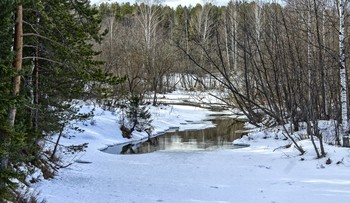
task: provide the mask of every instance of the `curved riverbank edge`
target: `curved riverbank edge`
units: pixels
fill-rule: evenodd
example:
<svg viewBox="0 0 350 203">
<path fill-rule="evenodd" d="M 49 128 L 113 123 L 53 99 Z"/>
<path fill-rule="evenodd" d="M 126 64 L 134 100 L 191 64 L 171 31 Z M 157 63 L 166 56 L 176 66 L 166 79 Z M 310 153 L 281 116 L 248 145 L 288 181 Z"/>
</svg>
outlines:
<svg viewBox="0 0 350 203">
<path fill-rule="evenodd" d="M 113 154 L 121 154 L 117 152 L 122 152 L 124 147 L 131 148 L 134 150 L 144 143 L 158 137 L 163 136 L 169 133 L 176 132 L 190 132 L 193 133 L 197 131 L 201 134 L 206 131 L 206 129 L 216 128 L 221 125 L 215 126 L 217 125 L 213 123 L 222 122 L 219 120 L 228 120 L 232 119 L 234 123 L 238 122 L 243 123 L 241 119 L 236 119 L 238 115 L 223 114 L 219 114 L 216 112 L 212 112 L 214 113 L 208 115 L 205 119 L 195 122 L 188 120 L 184 123 L 180 123 L 180 126 L 170 126 L 166 129 L 150 136 L 142 137 L 140 139 L 108 145 L 106 147 L 99 149 L 100 151 Z M 233 134 L 225 132 L 219 132 L 222 127 L 218 129 L 219 131 L 218 135 L 217 133 L 211 134 L 213 132 L 208 132 L 209 134 L 213 136 L 217 135 L 221 137 L 222 136 L 227 137 L 228 135 L 235 136 L 236 133 L 243 134 L 247 133 L 245 129 L 236 130 L 233 128 L 234 132 Z M 195 128 L 189 128 L 181 130 L 181 126 L 191 124 L 201 124 L 205 127 Z M 234 145 L 233 142 L 236 139 L 234 138 L 225 141 L 232 142 L 232 147 L 245 147 L 248 145 Z M 212 140 L 209 139 L 208 145 L 211 146 Z M 146 150 L 146 152 L 140 152 L 143 153 L 154 152 Z M 215 146 L 222 146 L 218 142 L 218 145 L 212 145 Z M 175 133 L 176 138 L 179 134 Z M 157 148 L 153 148 L 157 151 Z M 209 122 L 211 123 L 209 126 Z M 233 127 L 235 126 L 230 126 Z"/>
</svg>

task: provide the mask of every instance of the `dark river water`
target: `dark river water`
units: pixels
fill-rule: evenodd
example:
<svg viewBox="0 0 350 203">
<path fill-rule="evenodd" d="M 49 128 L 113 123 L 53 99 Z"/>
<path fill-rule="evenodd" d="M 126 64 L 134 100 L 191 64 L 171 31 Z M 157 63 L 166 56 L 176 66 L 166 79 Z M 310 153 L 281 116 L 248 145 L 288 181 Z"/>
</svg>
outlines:
<svg viewBox="0 0 350 203">
<path fill-rule="evenodd" d="M 154 138 L 147 140 L 147 139 L 143 142 L 123 144 L 111 146 L 104 150 L 104 152 L 115 154 L 133 154 L 148 153 L 161 150 L 168 151 L 180 151 L 203 150 L 232 149 L 240 147 L 232 145 L 232 141 L 236 139 L 241 138 L 244 122 L 238 121 L 231 118 L 220 116 L 210 119 L 217 127 L 197 130 L 180 131 L 168 132 Z"/>
</svg>

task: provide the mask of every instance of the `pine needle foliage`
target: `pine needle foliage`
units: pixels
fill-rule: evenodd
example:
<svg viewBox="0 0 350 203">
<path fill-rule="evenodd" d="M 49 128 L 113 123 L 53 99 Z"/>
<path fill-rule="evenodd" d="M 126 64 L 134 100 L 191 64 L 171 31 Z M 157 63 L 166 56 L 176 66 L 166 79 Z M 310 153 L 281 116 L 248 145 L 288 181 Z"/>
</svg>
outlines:
<svg viewBox="0 0 350 203">
<path fill-rule="evenodd" d="M 108 95 L 108 88 L 121 83 L 123 79 L 100 71 L 101 62 L 94 59 L 100 53 L 93 49 L 93 45 L 101 41 L 100 24 L 101 20 L 95 7 L 91 6 L 89 1 L 63 0 L 43 0 L 27 1 L 1 0 L 0 5 L 0 124 L 0 201 L 14 201 L 16 186 L 11 180 L 20 178 L 21 174 L 16 169 L 18 165 L 29 163 L 41 163 L 40 159 L 47 157 L 42 150 L 41 141 L 48 138 L 52 135 L 60 132 L 65 128 L 70 128 L 71 121 L 90 118 L 91 113 L 79 114 L 79 101 Z M 12 65 L 16 52 L 12 49 L 14 40 L 13 31 L 15 22 L 14 16 L 18 5 L 23 6 L 23 54 L 21 71 L 14 73 Z M 12 96 L 12 78 L 18 75 L 21 79 L 20 91 L 17 96 Z M 10 126 L 8 113 L 10 108 L 16 108 L 15 126 Z"/>
</svg>

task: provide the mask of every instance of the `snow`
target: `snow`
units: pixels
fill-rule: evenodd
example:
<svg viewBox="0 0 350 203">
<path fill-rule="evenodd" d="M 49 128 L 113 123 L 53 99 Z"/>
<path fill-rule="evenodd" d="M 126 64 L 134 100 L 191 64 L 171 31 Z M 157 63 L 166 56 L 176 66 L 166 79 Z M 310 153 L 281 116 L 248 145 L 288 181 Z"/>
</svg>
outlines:
<svg viewBox="0 0 350 203">
<path fill-rule="evenodd" d="M 121 133 L 118 127 L 118 112 L 112 113 L 96 107 L 94 121 L 77 124 L 81 128 L 86 130 L 82 133 L 77 133 L 70 139 L 64 138 L 61 143 L 65 145 L 73 144 L 89 143 L 87 151 L 79 154 L 70 155 L 63 155 L 63 160 L 67 163 L 74 160 L 79 160 L 68 167 L 60 170 L 57 176 L 53 179 L 41 181 L 34 186 L 40 191 L 40 197 L 48 202 L 78 202 L 172 202 L 176 203 L 199 202 L 244 202 L 249 203 L 264 202 L 269 203 L 276 202 L 349 202 L 350 196 L 350 153 L 349 149 L 326 145 L 327 159 L 317 159 L 310 141 L 306 140 L 299 141 L 307 153 L 301 156 L 294 147 L 282 148 L 290 143 L 280 131 L 272 130 L 250 129 L 250 134 L 233 143 L 250 145 L 246 148 L 204 151 L 159 151 L 147 154 L 127 155 L 117 155 L 105 153 L 100 150 L 114 144 L 131 141 L 121 137 Z M 216 113 L 205 109 L 192 106 L 175 105 L 150 108 L 153 118 L 154 134 L 158 134 L 176 126 L 181 130 L 213 127 L 212 123 L 204 120 L 211 114 Z M 142 133 L 132 135 L 134 140 L 143 139 L 146 135 Z M 92 111 L 93 106 L 84 106 L 82 111 Z M 328 130 L 326 121 L 320 124 L 324 130 Z M 330 165 L 325 164 L 328 157 L 333 161 Z M 74 135 L 70 130 L 67 134 Z"/>
<path fill-rule="evenodd" d="M 216 97 L 219 97 L 221 93 L 215 90 L 211 91 L 202 91 L 204 92 L 198 91 L 193 91 L 177 90 L 170 93 L 158 95 L 158 101 L 169 103 L 190 103 L 198 105 L 206 106 L 213 105 L 219 105 L 219 106 L 223 103 Z"/>
</svg>

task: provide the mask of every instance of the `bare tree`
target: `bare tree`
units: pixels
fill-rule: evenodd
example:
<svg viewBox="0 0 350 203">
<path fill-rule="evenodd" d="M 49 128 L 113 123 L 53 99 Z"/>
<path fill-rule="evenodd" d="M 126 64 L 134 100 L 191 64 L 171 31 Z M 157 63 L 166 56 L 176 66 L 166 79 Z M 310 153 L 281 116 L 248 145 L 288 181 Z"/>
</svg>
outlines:
<svg viewBox="0 0 350 203">
<path fill-rule="evenodd" d="M 137 18 L 143 33 L 142 38 L 143 36 L 143 52 L 145 59 L 144 64 L 141 66 L 144 68 L 146 76 L 145 78 L 149 81 L 150 90 L 154 91 L 153 92 L 153 105 L 156 105 L 158 85 L 160 81 L 156 65 L 157 55 L 156 49 L 159 44 L 160 34 L 159 32 L 161 20 L 162 20 L 160 11 L 161 5 L 160 6 L 161 1 L 157 0 L 142 0 L 140 5 L 138 7 L 139 14 L 138 14 Z"/>
</svg>

